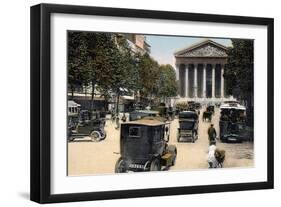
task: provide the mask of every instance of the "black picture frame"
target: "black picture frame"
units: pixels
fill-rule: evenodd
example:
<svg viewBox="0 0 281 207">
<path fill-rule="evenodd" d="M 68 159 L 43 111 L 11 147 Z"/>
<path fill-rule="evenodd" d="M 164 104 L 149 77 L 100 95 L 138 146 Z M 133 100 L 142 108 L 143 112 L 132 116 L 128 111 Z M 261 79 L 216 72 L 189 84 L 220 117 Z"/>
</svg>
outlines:
<svg viewBox="0 0 281 207">
<path fill-rule="evenodd" d="M 271 18 L 219 15 L 207 14 L 160 11 L 113 8 L 78 6 L 66 5 L 44 4 L 40 4 L 31 7 L 31 34 L 30 38 L 31 46 L 31 55 L 30 59 L 31 65 L 31 147 L 30 158 L 31 162 L 30 189 L 31 194 L 30 199 L 35 202 L 46 203 L 95 200 L 129 198 L 153 196 L 159 196 L 187 194 L 248 190 L 265 189 L 272 189 L 274 186 L 274 123 L 274 77 L 273 65 L 274 59 L 274 20 Z M 144 18 L 201 22 L 212 23 L 228 23 L 250 25 L 262 25 L 267 27 L 267 57 L 268 61 L 267 70 L 268 83 L 267 88 L 267 116 L 267 182 L 262 182 L 212 185 L 147 189 L 130 190 L 97 192 L 91 192 L 68 194 L 51 194 L 51 162 L 50 155 L 51 144 L 50 140 L 51 102 L 51 89 L 50 81 L 51 77 L 50 70 L 50 34 L 51 28 L 50 15 L 53 13 L 60 13 L 104 16 L 121 17 Z"/>
</svg>

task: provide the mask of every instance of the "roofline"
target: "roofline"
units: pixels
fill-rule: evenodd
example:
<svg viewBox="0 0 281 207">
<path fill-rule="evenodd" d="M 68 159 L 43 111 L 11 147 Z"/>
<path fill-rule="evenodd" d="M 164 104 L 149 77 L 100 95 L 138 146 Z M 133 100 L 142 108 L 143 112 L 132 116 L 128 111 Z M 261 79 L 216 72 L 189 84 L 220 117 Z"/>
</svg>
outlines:
<svg viewBox="0 0 281 207">
<path fill-rule="evenodd" d="M 211 43 L 225 50 L 228 50 L 228 47 L 225 46 L 214 41 L 210 39 L 205 39 L 205 40 L 195 43 L 189 46 L 179 50 L 174 53 L 174 56 L 177 57 L 179 57 L 177 56 L 181 54 L 181 53 L 189 51 L 201 46 L 207 43 Z"/>
</svg>

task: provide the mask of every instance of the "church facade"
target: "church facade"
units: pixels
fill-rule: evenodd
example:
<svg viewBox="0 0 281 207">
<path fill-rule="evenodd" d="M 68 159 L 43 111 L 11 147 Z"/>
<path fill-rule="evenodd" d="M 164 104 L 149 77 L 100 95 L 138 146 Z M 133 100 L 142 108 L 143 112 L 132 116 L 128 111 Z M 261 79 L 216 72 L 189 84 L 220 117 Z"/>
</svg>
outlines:
<svg viewBox="0 0 281 207">
<path fill-rule="evenodd" d="M 208 101 L 220 102 L 227 99 L 225 92 L 224 70 L 227 63 L 227 57 L 228 59 L 227 50 L 228 48 L 214 41 L 208 39 L 178 51 L 174 53 L 176 69 L 176 74 L 179 85 L 179 95 L 180 99 L 185 100 Z"/>
</svg>

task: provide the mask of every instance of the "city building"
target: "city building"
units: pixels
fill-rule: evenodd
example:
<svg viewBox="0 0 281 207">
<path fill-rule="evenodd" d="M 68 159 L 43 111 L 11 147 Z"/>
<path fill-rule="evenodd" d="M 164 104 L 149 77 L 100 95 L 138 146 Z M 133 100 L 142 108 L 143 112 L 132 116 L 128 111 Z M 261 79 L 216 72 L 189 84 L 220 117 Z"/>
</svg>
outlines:
<svg viewBox="0 0 281 207">
<path fill-rule="evenodd" d="M 176 69 L 176 75 L 179 85 L 179 94 L 180 100 L 195 100 L 201 102 L 208 101 L 217 102 L 221 102 L 230 98 L 225 93 L 224 71 L 228 56 L 227 53 L 228 48 L 216 42 L 209 39 L 205 40 L 180 50 L 174 53 Z"/>
<path fill-rule="evenodd" d="M 128 42 L 131 48 L 134 53 L 141 53 L 142 55 L 146 53 L 150 54 L 150 45 L 147 43 L 146 38 L 144 35 L 136 34 L 124 34 L 124 35 Z"/>
</svg>

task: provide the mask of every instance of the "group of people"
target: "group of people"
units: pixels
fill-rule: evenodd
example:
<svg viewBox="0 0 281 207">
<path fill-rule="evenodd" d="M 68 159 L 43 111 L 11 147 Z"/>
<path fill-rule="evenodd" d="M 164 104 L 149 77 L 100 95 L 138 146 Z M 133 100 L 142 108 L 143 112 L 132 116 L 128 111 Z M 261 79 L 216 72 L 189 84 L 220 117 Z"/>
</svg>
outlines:
<svg viewBox="0 0 281 207">
<path fill-rule="evenodd" d="M 224 150 L 217 148 L 216 144 L 217 134 L 213 124 L 212 123 L 208 129 L 209 149 L 208 147 L 208 150 L 207 161 L 209 165 L 209 168 L 222 168 L 225 157 L 225 150 Z"/>
<path fill-rule="evenodd" d="M 112 113 L 111 118 L 113 124 L 115 122 L 116 123 L 116 127 L 114 128 L 119 129 L 120 127 L 120 119 L 118 115 L 113 112 L 112 111 L 111 115 Z M 123 123 L 127 121 L 127 118 L 125 113 L 124 112 L 121 118 L 121 120 Z"/>
</svg>

